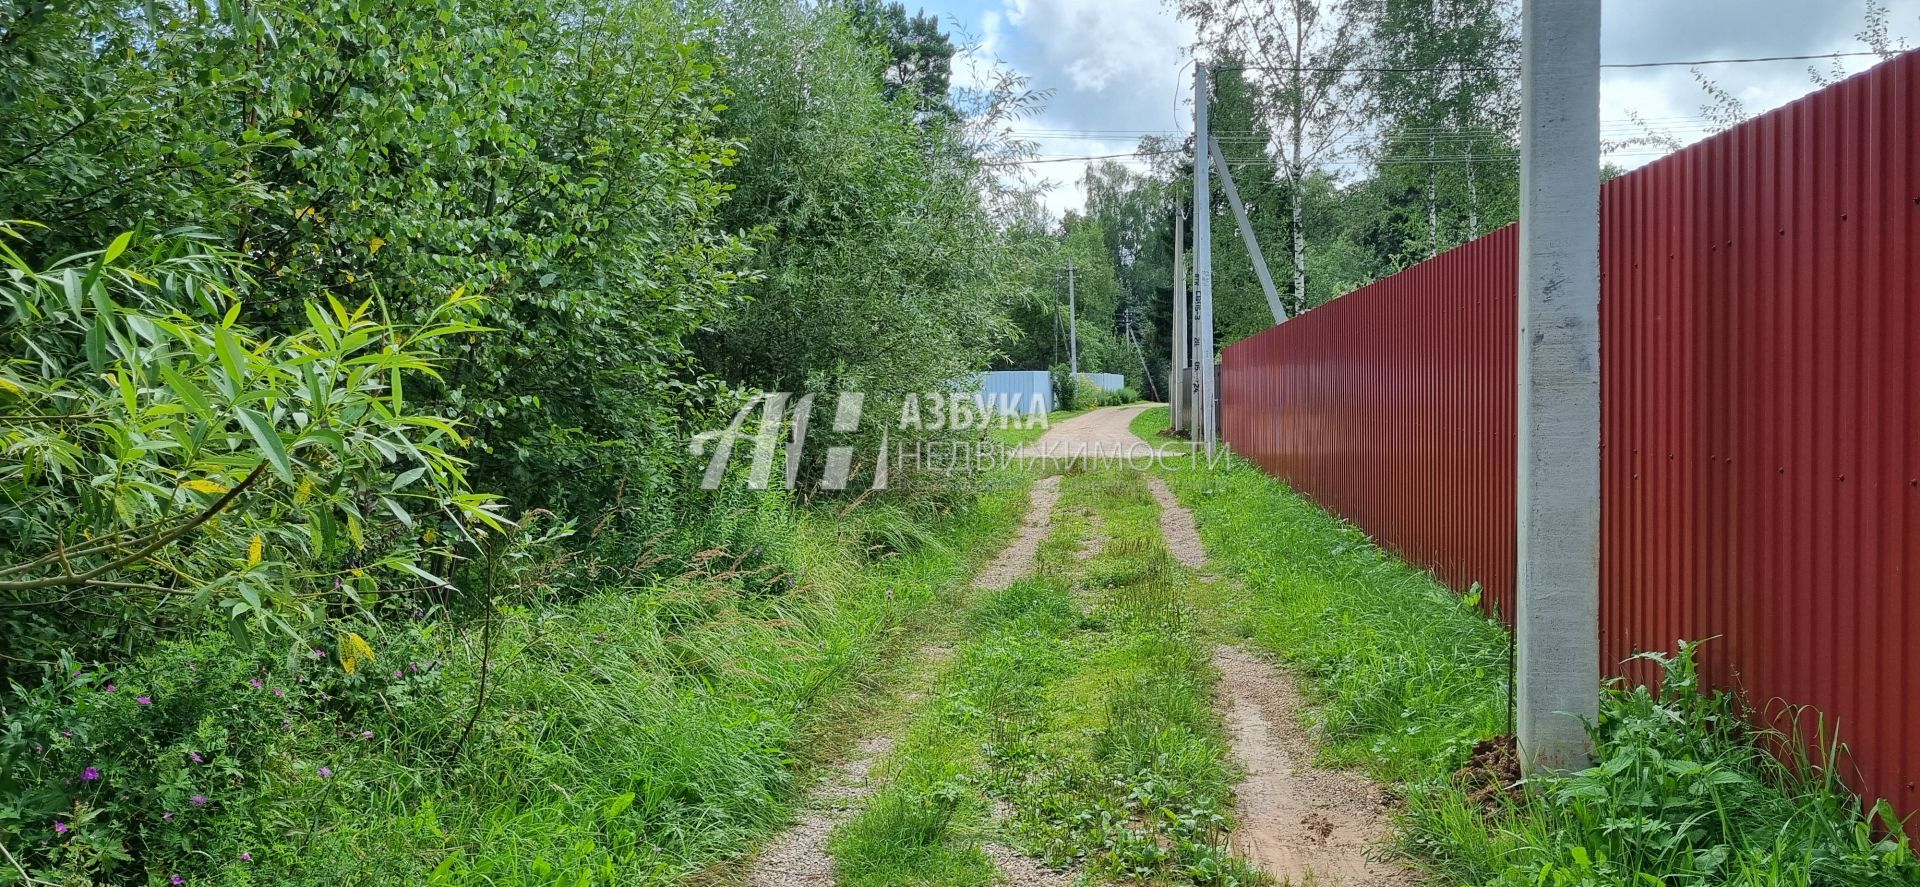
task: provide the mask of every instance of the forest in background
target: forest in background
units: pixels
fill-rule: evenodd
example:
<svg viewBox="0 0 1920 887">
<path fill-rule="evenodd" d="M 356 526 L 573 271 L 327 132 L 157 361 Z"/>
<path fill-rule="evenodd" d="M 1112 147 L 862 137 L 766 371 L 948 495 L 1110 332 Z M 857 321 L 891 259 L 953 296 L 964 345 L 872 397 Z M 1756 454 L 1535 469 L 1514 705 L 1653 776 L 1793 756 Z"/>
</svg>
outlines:
<svg viewBox="0 0 1920 887">
<path fill-rule="evenodd" d="M 1518 212 L 1518 7 L 1514 0 L 1294 0 L 1258 5 L 1188 0 L 1175 9 L 1197 29 L 1196 53 L 1212 70 L 1209 115 L 1287 313 L 1297 314 L 1516 220 Z M 1141 373 L 1143 359 L 1155 381 L 1164 384 L 1170 346 L 1175 208 L 1192 202 L 1192 145 L 1147 135 L 1138 147 L 1145 168 L 1113 160 L 1092 163 L 1083 181 L 1087 203 L 1060 222 L 1066 251 L 1076 259 L 1082 315 L 1113 319 L 1091 338 L 1082 330 L 1082 368 L 1103 371 Z M 1221 347 L 1268 328 L 1274 320 L 1217 173 L 1211 187 L 1216 335 Z M 1020 329 L 1006 366 L 1046 364 L 1059 352 L 1051 302 L 1013 312 Z M 1131 327 L 1140 346 L 1137 354 L 1125 332 Z"/>
</svg>

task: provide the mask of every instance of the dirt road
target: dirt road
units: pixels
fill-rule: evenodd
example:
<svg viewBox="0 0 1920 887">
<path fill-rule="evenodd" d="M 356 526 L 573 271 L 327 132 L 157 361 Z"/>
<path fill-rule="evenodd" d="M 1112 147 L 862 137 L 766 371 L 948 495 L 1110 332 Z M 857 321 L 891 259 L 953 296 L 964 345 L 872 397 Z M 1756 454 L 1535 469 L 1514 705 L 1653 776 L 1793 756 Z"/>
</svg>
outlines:
<svg viewBox="0 0 1920 887">
<path fill-rule="evenodd" d="M 1054 424 L 1038 441 L 1020 448 L 1015 454 L 1018 458 L 1054 462 L 1101 459 L 1129 460 L 1143 467 L 1157 457 L 1167 458 L 1177 454 L 1184 457 L 1191 447 L 1184 442 L 1171 440 L 1148 442 L 1133 434 L 1129 427 L 1132 420 L 1154 404 L 1099 408 Z"/>
</svg>

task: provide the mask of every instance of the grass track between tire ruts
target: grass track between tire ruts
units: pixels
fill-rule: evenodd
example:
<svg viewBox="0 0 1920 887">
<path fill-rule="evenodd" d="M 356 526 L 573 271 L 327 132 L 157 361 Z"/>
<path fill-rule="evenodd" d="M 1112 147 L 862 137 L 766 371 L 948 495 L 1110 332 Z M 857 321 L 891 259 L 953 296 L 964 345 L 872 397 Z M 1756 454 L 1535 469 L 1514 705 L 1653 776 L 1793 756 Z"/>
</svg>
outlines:
<svg viewBox="0 0 1920 887">
<path fill-rule="evenodd" d="M 929 702 L 883 770 L 888 781 L 866 810 L 842 828 L 833 845 L 843 884 L 977 886 L 995 877 L 980 844 L 998 838 L 1055 866 L 1077 867 L 1091 876 L 1171 884 L 1239 885 L 1265 883 L 1224 852 L 1233 773 L 1212 705 L 1211 614 L 1220 611 L 1222 588 L 1198 580 L 1174 561 L 1160 540 L 1156 506 L 1137 472 L 1117 469 L 1067 475 L 1055 526 L 1042 547 L 1036 574 L 983 598 L 959 620 L 967 633 Z M 1091 524 L 1085 515 L 1095 515 L 1108 540 L 1091 559 L 1076 558 Z M 989 815 L 996 806 L 1012 815 L 1002 823 Z"/>
</svg>

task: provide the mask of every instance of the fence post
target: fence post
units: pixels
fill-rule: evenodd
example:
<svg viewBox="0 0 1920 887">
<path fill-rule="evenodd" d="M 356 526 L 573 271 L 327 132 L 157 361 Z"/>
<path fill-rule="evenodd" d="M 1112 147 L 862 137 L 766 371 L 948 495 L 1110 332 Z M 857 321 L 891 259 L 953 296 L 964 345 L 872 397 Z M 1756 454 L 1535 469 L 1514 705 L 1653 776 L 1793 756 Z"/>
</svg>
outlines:
<svg viewBox="0 0 1920 887">
<path fill-rule="evenodd" d="M 1599 96 L 1600 0 L 1524 0 L 1522 15 L 1522 154 L 1519 278 L 1516 643 L 1516 733 L 1522 761 L 1527 770 L 1583 768 L 1590 760 L 1591 747 L 1581 719 L 1597 714 L 1599 673 L 1598 604 L 1600 474 L 1599 429 Z"/>
</svg>

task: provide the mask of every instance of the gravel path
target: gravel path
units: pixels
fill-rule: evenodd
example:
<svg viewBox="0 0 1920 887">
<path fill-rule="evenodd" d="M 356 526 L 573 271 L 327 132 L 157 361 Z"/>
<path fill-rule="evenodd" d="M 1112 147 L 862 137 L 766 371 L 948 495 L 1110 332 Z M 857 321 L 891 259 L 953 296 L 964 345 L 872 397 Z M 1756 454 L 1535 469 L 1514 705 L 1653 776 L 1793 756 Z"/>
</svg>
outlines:
<svg viewBox="0 0 1920 887">
<path fill-rule="evenodd" d="M 1053 512 L 1059 498 L 1061 477 L 1056 475 L 1038 479 L 1030 492 L 1029 508 L 1015 537 L 974 579 L 973 586 L 980 589 L 1002 589 L 1032 572 L 1037 562 L 1039 548 L 1051 528 Z"/>
<path fill-rule="evenodd" d="M 1169 550 L 1183 565 L 1196 569 L 1205 565 L 1206 557 L 1194 519 L 1190 511 L 1181 506 L 1162 478 L 1153 474 L 1147 474 L 1146 479 L 1151 492 L 1159 506 L 1159 520 L 1165 544 Z"/>
<path fill-rule="evenodd" d="M 974 581 L 975 588 L 1000 589 L 1032 573 L 1036 565 L 1039 547 L 1051 529 L 1053 512 L 1060 496 L 1061 477 L 1056 475 L 1037 480 L 1030 495 L 1029 510 L 1016 537 Z M 1009 887 L 1066 887 L 1072 883 L 1071 875 L 1046 869 L 1035 860 L 1004 844 L 990 842 L 982 845 L 982 849 L 1006 878 Z M 1093 540 L 1101 540 L 1097 526 L 1092 533 Z"/>
<path fill-rule="evenodd" d="M 756 861 L 748 876 L 749 887 L 830 887 L 834 884 L 833 863 L 826 850 L 827 841 L 835 827 L 852 813 L 873 790 L 868 778 L 872 767 L 891 750 L 893 742 L 889 737 L 874 737 L 859 742 L 854 753 L 823 781 L 809 800 L 809 808 L 800 821 L 769 846 Z"/>
</svg>

